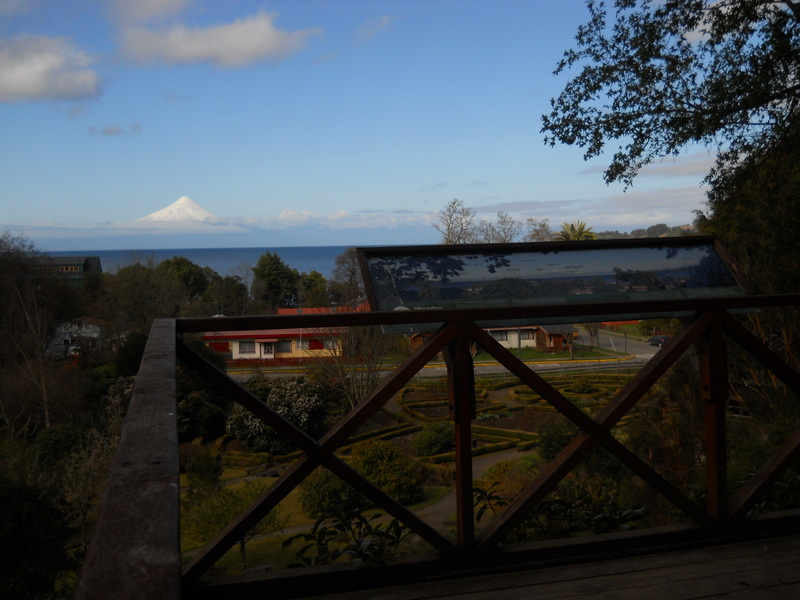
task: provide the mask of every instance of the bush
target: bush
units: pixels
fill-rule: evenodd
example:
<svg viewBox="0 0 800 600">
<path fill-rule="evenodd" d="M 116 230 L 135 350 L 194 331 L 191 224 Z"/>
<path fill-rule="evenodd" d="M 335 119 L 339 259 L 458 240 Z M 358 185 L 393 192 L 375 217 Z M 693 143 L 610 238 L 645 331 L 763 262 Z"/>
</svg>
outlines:
<svg viewBox="0 0 800 600">
<path fill-rule="evenodd" d="M 47 468 L 54 468 L 70 454 L 79 448 L 85 436 L 84 430 L 77 425 L 69 423 L 61 423 L 40 431 L 34 441 L 33 446 L 40 464 Z"/>
<path fill-rule="evenodd" d="M 316 518 L 328 517 L 337 518 L 343 517 L 346 513 L 364 507 L 368 501 L 352 487 L 330 471 L 324 468 L 317 468 L 306 480 L 300 488 L 300 501 L 304 511 L 309 517 Z"/>
<path fill-rule="evenodd" d="M 455 432 L 453 424 L 448 421 L 434 421 L 426 424 L 418 435 L 414 438 L 413 443 L 414 452 L 418 456 L 429 456 L 441 453 L 455 446 Z"/>
<path fill-rule="evenodd" d="M 216 489 L 220 487 L 220 480 L 222 472 L 222 464 L 220 455 L 207 452 L 208 451 L 187 456 L 187 461 L 185 467 L 189 488 L 186 495 L 187 500 L 194 502 L 204 497 Z"/>
<path fill-rule="evenodd" d="M 211 401 L 205 391 L 194 391 L 184 395 L 178 403 L 177 425 L 180 442 L 187 442 L 199 437 L 207 441 L 221 436 L 225 433 L 226 421 L 226 415 L 223 409 Z"/>
<path fill-rule="evenodd" d="M 269 379 L 263 376 L 256 376 L 247 383 L 248 389 L 277 413 L 303 430 L 312 437 L 317 438 L 325 431 L 328 412 L 326 403 L 319 386 L 309 382 L 302 378 L 283 378 Z M 273 454 L 283 454 L 291 452 L 296 449 L 287 439 L 244 408 L 236 404 L 227 422 L 226 429 L 228 433 L 245 444 L 251 452 L 269 452 Z"/>
<path fill-rule="evenodd" d="M 558 417 L 545 422 L 540 429 L 539 446 L 539 454 L 545 461 L 549 462 L 555 459 L 556 457 L 575 436 L 578 432 L 577 427 L 565 418 Z"/>
<path fill-rule="evenodd" d="M 4 548 L 4 557 L 0 564 L 0 596 L 7 598 L 55 598 L 54 589 L 58 573 L 69 568 L 71 564 L 64 545 L 68 533 L 64 521 L 64 516 L 40 490 L 22 483 L 13 482 L 0 474 L 0 511 L 3 521 L 0 531 L 0 547 Z"/>
<path fill-rule="evenodd" d="M 370 441 L 355 446 L 352 455 L 352 466 L 366 478 L 400 503 L 409 504 L 420 501 L 424 495 L 423 485 L 424 475 L 420 464 L 412 458 L 404 454 L 392 442 L 378 441 Z"/>
</svg>

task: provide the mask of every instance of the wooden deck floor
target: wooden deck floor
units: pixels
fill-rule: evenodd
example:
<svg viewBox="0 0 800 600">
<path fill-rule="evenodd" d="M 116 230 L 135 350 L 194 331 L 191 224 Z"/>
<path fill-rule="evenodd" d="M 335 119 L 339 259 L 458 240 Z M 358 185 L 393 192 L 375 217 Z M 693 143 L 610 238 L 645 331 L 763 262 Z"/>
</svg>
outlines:
<svg viewBox="0 0 800 600">
<path fill-rule="evenodd" d="M 395 587 L 308 596 L 308 600 L 363 600 L 377 598 L 384 600 L 458 599 L 463 600 L 548 600 L 559 599 L 682 600 L 716 598 L 735 600 L 769 600 L 800 599 L 800 535 L 791 535 L 684 550 L 642 555 L 607 561 L 602 560 L 574 565 L 516 570 L 500 574 L 485 575 Z"/>
</svg>

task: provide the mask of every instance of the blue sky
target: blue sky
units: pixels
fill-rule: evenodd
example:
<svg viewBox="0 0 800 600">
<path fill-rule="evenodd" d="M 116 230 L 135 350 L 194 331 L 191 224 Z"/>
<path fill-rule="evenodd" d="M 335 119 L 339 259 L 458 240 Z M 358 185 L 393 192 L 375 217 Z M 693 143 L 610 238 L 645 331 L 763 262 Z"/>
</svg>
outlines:
<svg viewBox="0 0 800 600">
<path fill-rule="evenodd" d="M 579 148 L 544 146 L 540 118 L 568 78 L 551 74 L 587 13 L 582 0 L 372 0 L 213 1 L 197 0 L 0 0 L 0 162 L 0 229 L 22 234 L 47 250 L 98 247 L 175 247 L 163 234 L 151 238 L 123 226 L 187 196 L 232 226 L 223 232 L 173 241 L 195 246 L 437 243 L 440 237 L 430 224 L 453 197 L 489 219 L 501 209 L 517 217 L 549 218 L 553 226 L 579 218 L 597 230 L 685 224 L 705 205 L 701 180 L 713 160 L 702 148 L 646 169 L 629 191 L 602 183 L 603 159 L 586 163 Z"/>
</svg>

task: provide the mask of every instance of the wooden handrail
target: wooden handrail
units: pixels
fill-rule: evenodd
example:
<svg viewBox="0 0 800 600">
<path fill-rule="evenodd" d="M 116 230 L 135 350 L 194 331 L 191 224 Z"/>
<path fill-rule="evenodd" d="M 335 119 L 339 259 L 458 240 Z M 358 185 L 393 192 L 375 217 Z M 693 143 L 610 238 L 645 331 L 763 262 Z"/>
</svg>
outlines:
<svg viewBox="0 0 800 600">
<path fill-rule="evenodd" d="M 741 491 L 729 499 L 725 474 L 725 408 L 728 392 L 724 336 L 739 343 L 794 390 L 800 392 L 800 376 L 732 317 L 731 312 L 769 307 L 800 306 L 800 294 L 630 302 L 624 305 L 601 303 L 548 306 L 511 306 L 495 308 L 181 319 L 156 321 L 152 330 L 93 539 L 80 582 L 77 598 L 179 598 L 182 586 L 191 586 L 256 521 L 270 510 L 320 464 L 346 480 L 433 545 L 444 556 L 470 558 L 494 548 L 537 502 L 558 484 L 593 446 L 602 446 L 700 526 L 714 529 L 743 518 L 748 508 L 800 453 L 800 431 L 794 433 Z M 175 338 L 184 333 L 304 327 L 309 328 L 408 324 L 412 323 L 444 324 L 436 335 L 385 379 L 370 395 L 320 440 L 313 440 L 257 401 L 241 387 Z M 177 434 L 175 430 L 175 355 L 199 367 L 209 380 L 295 442 L 306 453 L 242 515 L 189 562 L 180 583 L 177 531 Z M 452 543 L 364 479 L 333 453 L 439 352 L 444 352 L 448 369 L 450 408 L 457 432 L 457 543 Z M 508 319 L 567 318 L 577 323 L 596 315 L 671 312 L 677 311 L 695 316 L 603 409 L 590 418 L 484 331 L 479 323 Z M 473 521 L 470 422 L 474 415 L 474 372 L 467 346 L 472 339 L 577 426 L 581 432 L 476 540 Z M 687 349 L 699 348 L 701 381 L 706 401 L 707 505 L 699 507 L 614 438 L 610 430 Z M 122 590 L 136 588 L 129 596 Z"/>
<path fill-rule="evenodd" d="M 181 597 L 179 525 L 179 473 L 177 423 L 176 417 L 175 322 L 169 318 L 154 321 L 150 333 L 102 500 L 96 525 L 88 551 L 75 597 L 79 600 L 140 600 L 144 598 L 156 600 L 174 600 Z"/>
</svg>

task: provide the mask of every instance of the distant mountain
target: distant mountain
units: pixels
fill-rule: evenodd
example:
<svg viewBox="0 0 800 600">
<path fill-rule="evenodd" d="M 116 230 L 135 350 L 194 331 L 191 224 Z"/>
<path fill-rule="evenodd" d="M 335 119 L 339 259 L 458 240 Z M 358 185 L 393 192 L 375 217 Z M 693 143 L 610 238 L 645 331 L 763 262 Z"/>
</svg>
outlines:
<svg viewBox="0 0 800 600">
<path fill-rule="evenodd" d="M 188 197 L 184 196 L 165 208 L 150 214 L 142 218 L 136 220 L 134 223 L 148 225 L 168 225 L 172 226 L 191 225 L 225 225 L 225 222 L 192 200 Z"/>
</svg>

